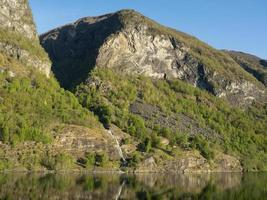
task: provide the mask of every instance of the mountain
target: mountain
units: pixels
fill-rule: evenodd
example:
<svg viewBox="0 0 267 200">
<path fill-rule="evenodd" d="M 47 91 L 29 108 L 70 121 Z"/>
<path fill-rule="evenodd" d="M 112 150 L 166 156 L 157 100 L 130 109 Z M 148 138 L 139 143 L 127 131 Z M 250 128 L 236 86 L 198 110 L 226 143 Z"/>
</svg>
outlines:
<svg viewBox="0 0 267 200">
<path fill-rule="evenodd" d="M 115 147 L 113 139 L 108 137 L 103 127 L 94 116 L 94 115 L 80 105 L 77 98 L 71 93 L 61 88 L 58 83 L 50 72 L 51 68 L 51 62 L 43 48 L 39 45 L 39 40 L 27 0 L 1 0 L 0 11 L 0 123 L 0 171 L 5 170 L 32 170 L 61 169 L 66 168 L 71 169 L 77 159 L 83 156 L 89 150 L 95 151 L 100 158 L 104 157 L 101 154 L 104 148 L 110 159 L 119 159 L 119 155 Z"/>
<path fill-rule="evenodd" d="M 189 35 L 163 26 L 133 10 L 123 10 L 118 12 L 97 17 L 85 17 L 73 23 L 54 29 L 40 36 L 41 44 L 47 52 L 53 63 L 52 70 L 62 87 L 74 93 L 82 106 L 95 114 L 106 129 L 118 132 L 117 137 L 128 167 L 132 167 L 140 171 L 229 171 L 252 170 L 266 169 L 266 108 L 266 87 L 252 75 L 242 68 L 228 52 L 217 50 Z"/>
<path fill-rule="evenodd" d="M 242 67 L 249 73 L 253 75 L 255 77 L 266 86 L 267 86 L 267 60 L 265 60 L 253 55 L 241 52 L 233 51 L 228 51 L 229 55 Z"/>
<path fill-rule="evenodd" d="M 164 27 L 132 10 L 124 10 L 116 13 L 90 18 L 84 18 L 74 23 L 53 30 L 43 35 L 38 39 L 28 2 L 24 0 L 1 0 L 0 23 L 0 171 L 7 170 L 58 171 L 63 170 L 86 171 L 100 171 L 175 172 L 193 172 L 260 171 L 267 170 L 267 139 L 266 135 L 267 123 L 267 107 L 264 94 L 265 86 L 252 75 L 245 70 L 226 52 L 218 51 L 194 38 L 183 33 Z M 47 52 L 41 47 L 40 42 Z"/>
<path fill-rule="evenodd" d="M 95 67 L 112 68 L 124 73 L 133 74 L 139 74 L 158 79 L 179 79 L 187 82 L 195 86 L 206 90 L 216 96 L 223 97 L 229 100 L 234 105 L 241 105 L 248 104 L 254 101 L 265 99 L 264 95 L 265 87 L 250 74 L 243 70 L 240 66 L 231 56 L 224 52 L 215 49 L 193 37 L 186 34 L 163 26 L 132 10 L 123 10 L 118 12 L 97 17 L 89 17 L 83 18 L 73 23 L 54 29 L 40 36 L 42 46 L 45 48 L 53 62 L 53 71 L 63 87 L 68 89 L 76 86 L 87 78 L 89 72 Z"/>
</svg>

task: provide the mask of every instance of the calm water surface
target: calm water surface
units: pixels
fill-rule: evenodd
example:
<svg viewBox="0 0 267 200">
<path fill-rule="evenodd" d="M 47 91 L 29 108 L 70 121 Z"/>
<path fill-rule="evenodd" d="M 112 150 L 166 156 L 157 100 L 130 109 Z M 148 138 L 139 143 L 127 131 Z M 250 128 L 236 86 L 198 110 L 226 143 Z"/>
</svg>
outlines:
<svg viewBox="0 0 267 200">
<path fill-rule="evenodd" d="M 34 174 L 24 174 L 14 173 L 12 174 L 0 174 L 0 199 L 61 199 L 90 199 L 95 200 L 130 199 L 157 199 L 155 200 L 166 199 L 217 199 L 236 200 L 241 199 L 254 200 L 267 200 L 267 173 L 262 173 L 239 174 L 237 173 L 208 174 L 188 175 L 145 174 L 133 175 L 103 174 L 78 175 L 70 173 L 68 174 L 50 174 L 46 175 Z"/>
</svg>

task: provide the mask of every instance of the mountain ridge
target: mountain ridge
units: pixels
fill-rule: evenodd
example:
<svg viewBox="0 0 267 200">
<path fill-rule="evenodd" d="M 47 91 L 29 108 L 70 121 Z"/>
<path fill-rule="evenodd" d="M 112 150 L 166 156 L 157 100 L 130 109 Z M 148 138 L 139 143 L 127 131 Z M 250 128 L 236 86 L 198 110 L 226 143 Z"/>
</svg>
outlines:
<svg viewBox="0 0 267 200">
<path fill-rule="evenodd" d="M 238 51 L 228 51 L 227 53 L 231 56 L 232 56 L 235 61 L 243 68 L 249 73 L 253 75 L 255 77 L 266 86 L 267 86 L 267 60 L 265 60 L 254 55 Z"/>
<path fill-rule="evenodd" d="M 173 31 L 157 24 L 134 11 L 125 10 L 115 14 L 92 18 L 84 18 L 77 22 L 60 28 L 41 36 L 41 43 L 45 43 L 53 65 L 51 74 L 50 71 L 50 61 L 46 53 L 35 38 L 26 37 L 19 31 L 11 32 L 6 26 L 0 27 L 0 171 L 16 170 L 23 171 L 72 171 L 93 172 L 97 171 L 158 172 L 188 173 L 195 172 L 222 172 L 261 171 L 267 170 L 266 160 L 267 156 L 266 150 L 267 144 L 266 132 L 267 126 L 267 106 L 258 102 L 257 94 L 252 96 L 251 90 L 255 90 L 256 94 L 264 86 L 238 65 L 228 54 L 214 50 L 201 42 L 185 34 L 176 32 L 177 38 L 172 35 Z M 243 85 L 234 85 L 239 92 L 244 92 L 234 97 L 243 104 L 244 98 L 251 97 L 256 98 L 243 107 L 236 107 L 224 98 L 219 98 L 216 92 L 220 88 L 212 85 L 212 81 L 220 80 L 212 70 L 217 68 L 223 71 L 218 71 L 224 79 L 230 81 L 237 78 L 252 85 L 250 89 Z M 223 66 L 215 66 L 224 58 L 237 67 L 237 72 L 228 70 L 231 66 L 224 70 Z M 28 0 L 10 0 L 17 5 L 28 5 Z M 45 73 L 37 63 L 48 63 Z M 12 5 L 5 3 L 5 10 L 10 9 L 15 12 Z M 61 87 L 57 81 L 66 84 L 67 91 Z M 30 12 L 30 7 L 23 13 L 21 19 Z M 223 72 L 236 75 L 231 79 Z M 213 60 L 217 61 L 210 66 L 205 63 Z M 209 54 L 215 57 L 204 61 Z M 19 24 L 29 23 L 21 20 Z M 201 61 L 199 55 L 204 55 Z M 16 25 L 17 21 L 10 25 Z M 56 46 L 55 41 L 59 42 Z"/>
<path fill-rule="evenodd" d="M 207 90 L 216 96 L 223 97 L 227 99 L 234 104 L 246 104 L 254 100 L 263 99 L 265 87 L 254 77 L 243 69 L 231 56 L 224 52 L 215 49 L 193 37 L 161 25 L 133 10 L 122 10 L 111 14 L 103 15 L 99 17 L 88 17 L 80 19 L 73 23 L 50 31 L 45 34 L 40 36 L 41 43 L 50 55 L 55 64 L 55 74 L 65 88 L 73 87 L 86 79 L 87 74 L 95 67 L 112 67 L 117 69 L 122 72 L 136 74 L 143 74 L 150 77 L 171 79 L 176 78 L 183 80 L 193 85 Z M 247 100 L 240 103 L 240 96 Z M 65 63 L 68 63 L 72 68 L 66 67 Z M 73 85 L 64 84 L 71 82 L 75 84 Z M 81 70 L 82 77 L 78 71 Z M 71 76 L 68 78 L 63 78 L 66 76 Z M 57 40 L 52 38 L 56 36 Z M 67 37 L 69 41 L 65 41 Z"/>
</svg>

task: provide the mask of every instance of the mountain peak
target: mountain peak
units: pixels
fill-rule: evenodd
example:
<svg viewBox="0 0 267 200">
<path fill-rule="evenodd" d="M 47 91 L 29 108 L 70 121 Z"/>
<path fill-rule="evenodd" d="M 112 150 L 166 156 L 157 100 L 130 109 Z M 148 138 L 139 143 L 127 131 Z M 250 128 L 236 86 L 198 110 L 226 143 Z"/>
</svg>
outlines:
<svg viewBox="0 0 267 200">
<path fill-rule="evenodd" d="M 240 104 L 238 100 L 242 96 L 245 104 L 252 101 L 263 93 L 264 86 L 251 75 L 244 70 L 235 62 L 231 56 L 224 52 L 215 49 L 193 37 L 186 34 L 164 26 L 152 20 L 133 10 L 120 10 L 118 12 L 97 17 L 88 17 L 80 19 L 74 23 L 53 30 L 41 36 L 41 42 L 43 46 L 47 51 L 54 64 L 53 71 L 64 88 L 69 88 L 74 87 L 88 78 L 88 73 L 95 68 L 112 68 L 122 73 L 142 75 L 158 79 L 179 79 L 206 90 L 217 96 L 231 99 L 232 102 Z"/>
<path fill-rule="evenodd" d="M 82 24 L 87 24 L 87 25 L 91 24 L 95 24 L 105 20 L 109 21 L 113 21 L 113 23 L 119 23 L 122 27 L 126 27 L 129 25 L 138 25 L 142 24 L 147 20 L 149 19 L 145 17 L 145 16 L 138 12 L 134 10 L 130 9 L 123 9 L 116 12 L 106 14 L 98 16 L 90 16 L 81 18 L 74 22 L 75 23 L 68 24 L 65 26 L 71 25 L 78 26 Z"/>
</svg>

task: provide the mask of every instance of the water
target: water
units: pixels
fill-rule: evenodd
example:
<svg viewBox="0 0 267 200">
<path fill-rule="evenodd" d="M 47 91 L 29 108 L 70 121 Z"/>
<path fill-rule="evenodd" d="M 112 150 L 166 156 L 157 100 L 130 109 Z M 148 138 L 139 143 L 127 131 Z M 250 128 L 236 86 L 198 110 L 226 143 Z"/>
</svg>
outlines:
<svg viewBox="0 0 267 200">
<path fill-rule="evenodd" d="M 108 133 L 115 142 L 116 143 L 115 148 L 117 149 L 120 156 L 124 163 L 126 162 L 126 160 L 124 156 L 118 140 L 117 139 L 113 134 L 111 130 L 107 130 Z"/>
<path fill-rule="evenodd" d="M 247 174 L 243 175 L 234 173 L 216 174 L 182 175 L 152 174 L 127 175 L 111 174 L 94 174 L 85 175 L 69 173 L 65 174 L 46 174 L 48 175 L 9 173 L 11 174 L 0 174 L 0 199 L 54 199 L 91 199 L 95 200 L 128 199 L 153 199 L 157 200 L 166 199 L 183 199 L 187 200 L 192 199 L 217 199 L 236 200 L 241 199 L 254 200 L 263 200 L 267 199 L 267 174 L 261 173 Z"/>
</svg>

